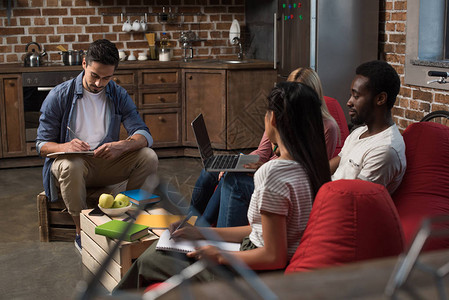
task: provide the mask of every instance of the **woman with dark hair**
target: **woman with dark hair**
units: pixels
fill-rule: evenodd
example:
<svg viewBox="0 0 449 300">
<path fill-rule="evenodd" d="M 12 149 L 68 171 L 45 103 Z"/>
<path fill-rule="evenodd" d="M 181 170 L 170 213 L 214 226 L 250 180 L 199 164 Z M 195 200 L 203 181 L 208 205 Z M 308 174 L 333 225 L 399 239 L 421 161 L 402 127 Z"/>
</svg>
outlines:
<svg viewBox="0 0 449 300">
<path fill-rule="evenodd" d="M 321 101 L 313 89 L 300 83 L 286 82 L 277 85 L 268 97 L 268 107 L 265 118 L 265 132 L 272 143 L 278 145 L 280 154 L 278 159 L 272 160 L 262 165 L 254 175 L 255 188 L 251 199 L 248 213 L 249 225 L 245 226 L 222 228 L 199 228 L 188 225 L 176 230 L 177 223 L 172 224 L 170 231 L 174 239 L 182 238 L 194 240 L 204 238 L 202 234 L 206 231 L 212 231 L 225 241 L 241 243 L 240 251 L 227 253 L 239 259 L 253 270 L 275 270 L 285 268 L 297 248 L 306 226 L 315 196 L 321 185 L 330 180 L 330 172 L 327 158 L 321 110 Z M 223 251 L 213 246 L 205 246 L 187 254 L 187 258 L 174 255 L 171 251 L 161 251 L 155 249 L 156 242 L 140 256 L 115 289 L 138 288 L 141 281 L 147 283 L 164 281 L 176 273 L 177 269 L 186 267 L 196 260 L 206 257 L 217 264 L 226 265 L 228 261 Z M 215 279 L 212 272 L 206 270 L 196 275 L 197 280 L 208 281 Z"/>
<path fill-rule="evenodd" d="M 203 169 L 196 183 L 192 193 L 191 204 L 191 210 L 200 216 L 197 224 L 201 226 L 209 226 L 216 223 L 216 227 L 230 227 L 248 225 L 247 213 L 251 197 L 254 190 L 254 186 L 253 173 L 235 172 L 226 173 L 220 180 L 218 173 L 211 172 L 207 172 Z M 325 101 L 321 82 L 318 75 L 313 69 L 309 68 L 300 67 L 291 72 L 287 79 L 290 82 L 298 82 L 306 85 L 310 87 L 317 93 L 318 97 L 321 101 L 321 109 L 328 160 L 332 158 L 337 144 L 340 137 L 340 130 L 335 119 L 330 115 Z M 257 163 L 248 164 L 247 167 L 256 169 L 265 163 L 270 160 L 276 159 L 277 155 L 272 150 L 272 146 L 265 132 L 257 149 L 250 154 L 259 155 L 260 159 Z"/>
</svg>

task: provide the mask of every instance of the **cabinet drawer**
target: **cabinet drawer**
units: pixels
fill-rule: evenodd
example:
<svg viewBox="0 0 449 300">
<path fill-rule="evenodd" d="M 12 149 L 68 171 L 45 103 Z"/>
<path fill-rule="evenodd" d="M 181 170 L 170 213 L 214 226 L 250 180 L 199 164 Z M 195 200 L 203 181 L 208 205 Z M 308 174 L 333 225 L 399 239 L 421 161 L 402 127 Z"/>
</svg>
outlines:
<svg viewBox="0 0 449 300">
<path fill-rule="evenodd" d="M 121 72 L 119 71 L 113 75 L 112 78 L 113 81 L 122 86 L 125 85 L 134 85 L 135 81 L 135 77 L 134 72 Z"/>
<path fill-rule="evenodd" d="M 176 110 L 166 110 L 162 111 L 142 112 L 142 117 L 145 123 L 149 128 L 153 138 L 155 147 L 180 146 L 180 133 L 181 129 L 180 124 L 180 111 Z"/>
<path fill-rule="evenodd" d="M 140 94 L 141 104 L 141 108 L 158 106 L 161 107 L 165 106 L 166 107 L 175 107 L 179 106 L 179 94 L 177 90 L 173 91 L 153 91 L 149 90 L 148 92 L 144 91 Z"/>
<path fill-rule="evenodd" d="M 140 84 L 145 85 L 166 84 L 176 84 L 179 82 L 178 75 L 179 72 L 176 70 L 172 70 L 174 71 L 158 72 L 142 72 L 140 79 L 141 80 Z"/>
</svg>

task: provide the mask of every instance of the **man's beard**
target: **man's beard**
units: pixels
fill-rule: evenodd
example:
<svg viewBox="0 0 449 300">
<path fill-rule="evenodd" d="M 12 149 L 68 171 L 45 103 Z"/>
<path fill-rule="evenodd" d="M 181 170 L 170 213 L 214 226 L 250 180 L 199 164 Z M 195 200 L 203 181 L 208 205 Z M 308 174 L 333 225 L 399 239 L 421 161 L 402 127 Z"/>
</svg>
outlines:
<svg viewBox="0 0 449 300">
<path fill-rule="evenodd" d="M 363 125 L 364 123 L 364 121 L 360 119 L 358 115 L 353 116 L 355 117 L 351 117 L 351 123 L 354 125 Z"/>
<path fill-rule="evenodd" d="M 85 80 L 85 84 L 87 88 L 88 91 L 92 93 L 100 93 L 103 89 L 105 87 L 98 88 L 100 87 L 93 86 L 97 89 L 99 90 L 93 90 L 89 84 L 88 85 L 87 80 Z"/>
</svg>

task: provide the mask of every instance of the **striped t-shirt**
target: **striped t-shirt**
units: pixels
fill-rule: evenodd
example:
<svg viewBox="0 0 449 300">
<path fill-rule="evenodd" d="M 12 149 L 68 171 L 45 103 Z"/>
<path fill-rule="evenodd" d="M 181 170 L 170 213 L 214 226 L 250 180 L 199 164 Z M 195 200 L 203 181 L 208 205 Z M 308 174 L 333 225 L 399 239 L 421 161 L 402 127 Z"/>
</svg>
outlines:
<svg viewBox="0 0 449 300">
<path fill-rule="evenodd" d="M 252 229 L 249 237 L 252 243 L 259 247 L 264 247 L 264 242 L 262 232 L 261 211 L 265 211 L 271 213 L 286 216 L 287 228 L 287 236 L 288 260 L 290 260 L 297 248 L 306 226 L 312 207 L 312 191 L 308 176 L 302 166 L 297 161 L 276 159 L 268 162 L 260 167 L 254 176 L 254 191 L 250 203 L 248 213 L 248 219 Z"/>
</svg>

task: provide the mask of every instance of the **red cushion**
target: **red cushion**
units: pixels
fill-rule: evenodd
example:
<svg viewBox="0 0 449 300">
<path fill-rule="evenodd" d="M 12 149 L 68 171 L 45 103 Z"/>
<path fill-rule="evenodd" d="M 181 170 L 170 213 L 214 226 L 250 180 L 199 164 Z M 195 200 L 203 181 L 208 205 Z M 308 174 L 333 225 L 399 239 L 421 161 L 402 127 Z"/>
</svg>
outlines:
<svg viewBox="0 0 449 300">
<path fill-rule="evenodd" d="M 340 140 L 337 144 L 336 148 L 332 157 L 334 157 L 340 153 L 341 149 L 343 146 L 345 140 L 349 134 L 349 131 L 346 119 L 342 108 L 336 99 L 330 97 L 324 96 L 325 101 L 329 112 L 336 121 L 339 127 L 340 131 Z"/>
<path fill-rule="evenodd" d="M 285 272 L 287 273 L 308 270 L 374 258 L 397 255 L 403 251 L 404 247 L 402 230 L 396 209 L 388 192 L 382 185 L 360 180 L 340 180 L 329 182 L 322 186 L 315 199 L 309 221 L 300 244 Z"/>
<path fill-rule="evenodd" d="M 429 122 L 412 123 L 403 133 L 403 135 L 406 146 L 407 169 L 401 184 L 395 192 L 392 197 L 396 205 L 403 228 L 405 239 L 407 245 L 412 241 L 422 221 L 426 217 L 449 213 L 449 128 L 440 124 Z M 429 240 L 424 248 L 425 250 L 449 248 L 449 238 L 435 238 Z"/>
</svg>

